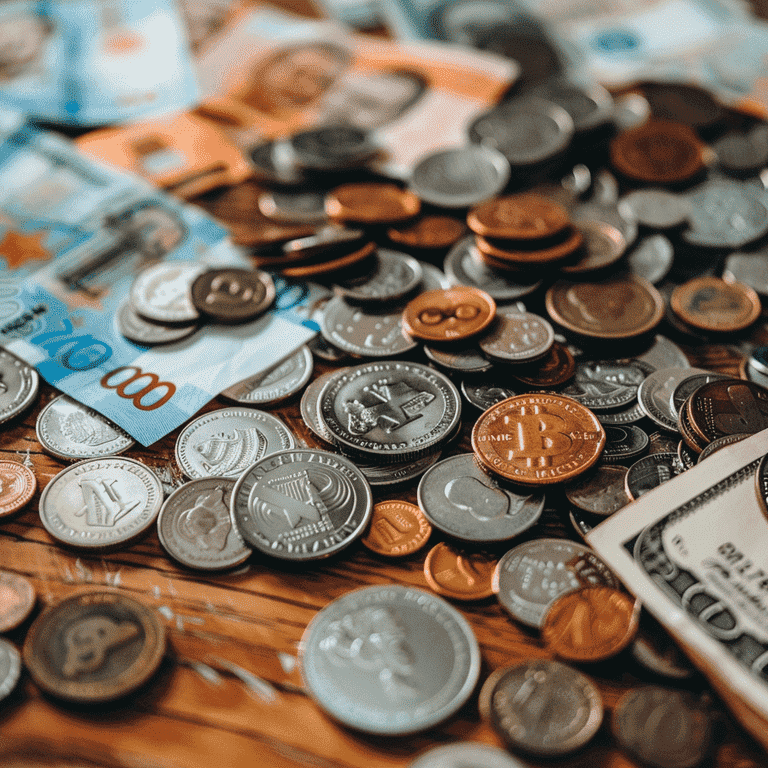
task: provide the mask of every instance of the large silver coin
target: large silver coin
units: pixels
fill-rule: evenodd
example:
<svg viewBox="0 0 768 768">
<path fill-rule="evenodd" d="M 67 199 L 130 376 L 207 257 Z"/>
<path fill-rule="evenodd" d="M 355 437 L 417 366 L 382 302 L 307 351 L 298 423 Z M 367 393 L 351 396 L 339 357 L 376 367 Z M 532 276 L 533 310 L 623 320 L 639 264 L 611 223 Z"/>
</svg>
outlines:
<svg viewBox="0 0 768 768">
<path fill-rule="evenodd" d="M 243 404 L 273 405 L 287 399 L 301 390 L 312 375 L 313 367 L 313 355 L 307 346 L 303 346 L 296 352 L 267 371 L 242 380 L 221 392 L 222 397 Z"/>
<path fill-rule="evenodd" d="M 55 456 L 69 460 L 79 460 L 120 454 L 135 445 L 135 441 L 125 432 L 102 415 L 65 395 L 54 398 L 40 413 L 36 423 L 36 436 L 43 449 Z"/>
<path fill-rule="evenodd" d="M 417 494 L 418 504 L 433 526 L 451 536 L 465 541 L 482 542 L 506 541 L 518 535 L 536 523 L 544 510 L 545 498 L 543 493 L 528 493 L 502 485 L 478 468 L 473 454 L 460 454 L 443 460 L 427 471 L 420 481 Z"/>
<path fill-rule="evenodd" d="M 478 344 L 483 353 L 494 362 L 509 363 L 524 363 L 541 358 L 550 350 L 554 342 L 554 330 L 549 322 L 536 314 L 526 312 L 522 313 L 515 311 L 507 313 L 500 309 L 488 331 L 480 337 Z"/>
<path fill-rule="evenodd" d="M 372 515 L 372 496 L 370 487 L 358 468 L 347 459 L 324 451 L 308 449 L 296 449 L 278 452 L 259 461 L 241 475 L 232 493 L 231 514 L 237 530 L 248 545 L 274 557 L 294 561 L 313 560 L 329 556 L 345 548 L 362 535 Z"/>
<path fill-rule="evenodd" d="M 115 321 L 120 334 L 133 343 L 147 346 L 171 343 L 185 339 L 197 331 L 199 327 L 196 322 L 185 325 L 164 325 L 146 320 L 139 315 L 128 298 L 118 307 L 115 317 Z"/>
<path fill-rule="evenodd" d="M 157 264 L 142 271 L 133 282 L 130 293 L 130 299 L 134 309 L 142 316 L 159 323 L 189 323 L 199 319 L 199 314 L 192 301 L 191 286 L 195 279 L 207 269 L 204 265 L 188 261 L 170 261 Z"/>
<path fill-rule="evenodd" d="M 335 371 L 330 371 L 323 374 L 310 383 L 305 389 L 300 402 L 300 412 L 305 425 L 311 430 L 314 435 L 327 444 L 333 444 L 333 437 L 320 419 L 319 408 L 320 396 L 327 383 L 334 377 L 349 369 L 343 368 Z"/>
<path fill-rule="evenodd" d="M 158 538 L 168 554 L 183 565 L 200 570 L 221 570 L 241 564 L 249 557 L 251 550 L 246 546 L 233 526 L 230 514 L 231 493 L 235 485 L 235 480 L 219 477 L 212 477 L 193 480 L 174 491 L 163 504 L 157 520 Z"/>
<path fill-rule="evenodd" d="M 478 644 L 470 626 L 460 613 L 441 598 L 413 587 L 388 585 L 364 588 L 351 592 L 328 605 L 313 618 L 303 636 L 302 673 L 310 694 L 327 713 L 344 724 L 357 730 L 380 735 L 404 735 L 431 728 L 454 714 L 470 698 L 479 677 L 480 655 Z"/>
<path fill-rule="evenodd" d="M 0 638 L 0 700 L 5 699 L 15 688 L 21 676 L 22 666 L 20 653 L 12 643 L 5 639 Z"/>
<path fill-rule="evenodd" d="M 674 259 L 674 248 L 671 242 L 666 236 L 658 234 L 648 236 L 641 240 L 627 256 L 627 262 L 630 272 L 654 284 L 661 282 L 667 275 L 672 267 Z"/>
<path fill-rule="evenodd" d="M 493 366 L 491 362 L 481 354 L 475 345 L 462 346 L 461 344 L 445 348 L 424 346 L 423 351 L 427 358 L 441 367 L 450 371 L 467 374 L 487 373 L 492 370 Z"/>
<path fill-rule="evenodd" d="M 410 764 L 410 768 L 525 768 L 524 764 L 501 748 L 477 742 L 460 742 L 432 748 L 418 757 Z"/>
<path fill-rule="evenodd" d="M 691 207 L 690 202 L 686 197 L 662 188 L 652 188 L 648 187 L 632 191 L 623 197 L 619 204 L 638 224 L 656 230 L 666 230 L 682 226 L 687 221 Z"/>
<path fill-rule="evenodd" d="M 128 458 L 102 458 L 81 461 L 61 471 L 46 486 L 40 498 L 39 509 L 41 521 L 50 535 L 62 543 L 70 546 L 92 550 L 106 549 L 122 545 L 139 536 L 154 524 L 163 500 L 162 486 L 156 475 L 142 463 Z"/>
<path fill-rule="evenodd" d="M 400 299 L 415 289 L 421 283 L 423 275 L 421 264 L 414 258 L 405 254 L 385 249 L 378 249 L 372 260 L 373 268 L 358 276 L 351 277 L 348 270 L 342 273 L 345 277 L 334 284 L 336 289 L 350 302 L 388 302 Z"/>
<path fill-rule="evenodd" d="M 39 377 L 37 371 L 26 363 L 0 347 L 0 424 L 8 421 L 21 413 L 29 407 L 36 398 L 39 387 Z"/>
<path fill-rule="evenodd" d="M 555 104 L 566 110 L 572 119 L 576 133 L 584 133 L 605 125 L 613 116 L 613 100 L 609 92 L 597 84 L 581 85 L 564 78 L 550 78 L 530 89 L 530 94 Z"/>
<path fill-rule="evenodd" d="M 253 409 L 232 407 L 209 412 L 199 417 L 186 426 L 177 439 L 175 450 L 176 461 L 189 478 L 198 478 L 215 476 L 237 478 L 251 465 L 268 455 L 295 446 L 295 438 L 280 419 L 267 413 Z"/>
<path fill-rule="evenodd" d="M 460 396 L 456 388 L 445 375 L 418 363 L 386 361 L 352 367 L 341 376 L 330 381 L 322 392 L 319 406 L 321 419 L 339 447 L 357 455 L 374 457 L 378 463 L 395 462 L 418 458 L 445 443 L 458 426 L 461 412 Z"/>
</svg>

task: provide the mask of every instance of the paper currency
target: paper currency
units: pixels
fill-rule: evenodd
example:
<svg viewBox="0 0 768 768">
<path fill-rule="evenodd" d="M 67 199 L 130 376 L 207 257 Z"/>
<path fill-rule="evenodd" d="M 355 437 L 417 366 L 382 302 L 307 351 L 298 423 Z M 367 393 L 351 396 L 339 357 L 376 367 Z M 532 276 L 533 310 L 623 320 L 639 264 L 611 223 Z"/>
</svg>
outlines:
<svg viewBox="0 0 768 768">
<path fill-rule="evenodd" d="M 768 429 L 714 455 L 611 516 L 587 535 L 588 541 L 625 584 L 674 637 L 753 736 L 768 749 L 768 520 L 758 500 L 755 475 L 759 461 L 768 451 Z"/>
<path fill-rule="evenodd" d="M 279 283 L 278 309 L 251 323 L 235 326 L 205 325 L 187 340 L 158 348 L 147 348 L 131 343 L 118 332 L 114 315 L 140 269 L 161 259 L 192 260 L 205 264 L 247 265 L 246 260 L 227 238 L 225 231 L 197 208 L 176 203 L 131 175 L 112 170 L 79 156 L 67 141 L 15 122 L 12 116 L 0 112 L 0 260 L 5 261 L 0 286 L 0 344 L 34 366 L 50 384 L 113 420 L 141 443 L 148 446 L 187 420 L 220 391 L 277 363 L 315 335 L 316 325 L 307 320 L 317 297 L 307 285 Z"/>
</svg>

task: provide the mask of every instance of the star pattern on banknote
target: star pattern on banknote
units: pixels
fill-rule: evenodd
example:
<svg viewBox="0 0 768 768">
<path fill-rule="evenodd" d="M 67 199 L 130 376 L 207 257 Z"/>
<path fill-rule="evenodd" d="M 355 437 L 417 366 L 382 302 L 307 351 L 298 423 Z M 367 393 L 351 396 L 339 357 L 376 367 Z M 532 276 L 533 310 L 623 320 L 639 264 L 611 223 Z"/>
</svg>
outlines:
<svg viewBox="0 0 768 768">
<path fill-rule="evenodd" d="M 46 232 L 26 233 L 10 230 L 5 233 L 0 245 L 0 256 L 5 258 L 8 268 L 13 270 L 23 266 L 28 262 L 35 261 L 48 261 L 51 257 L 51 252 L 41 243 L 46 234 Z"/>
</svg>

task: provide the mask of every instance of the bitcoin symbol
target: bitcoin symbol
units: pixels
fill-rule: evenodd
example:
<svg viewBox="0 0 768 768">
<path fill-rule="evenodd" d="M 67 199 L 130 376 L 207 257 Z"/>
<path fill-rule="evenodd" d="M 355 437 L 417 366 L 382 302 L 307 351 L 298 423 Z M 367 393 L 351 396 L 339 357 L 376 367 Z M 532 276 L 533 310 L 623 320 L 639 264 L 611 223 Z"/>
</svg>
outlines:
<svg viewBox="0 0 768 768">
<path fill-rule="evenodd" d="M 535 404 L 534 406 L 521 408 L 519 416 L 515 418 L 505 415 L 504 421 L 512 436 L 512 445 L 508 450 L 508 461 L 525 457 L 527 467 L 546 467 L 552 465 L 553 457 L 568 452 L 571 448 L 572 440 L 566 431 L 567 425 L 564 419 L 554 414 L 548 413 Z"/>
</svg>

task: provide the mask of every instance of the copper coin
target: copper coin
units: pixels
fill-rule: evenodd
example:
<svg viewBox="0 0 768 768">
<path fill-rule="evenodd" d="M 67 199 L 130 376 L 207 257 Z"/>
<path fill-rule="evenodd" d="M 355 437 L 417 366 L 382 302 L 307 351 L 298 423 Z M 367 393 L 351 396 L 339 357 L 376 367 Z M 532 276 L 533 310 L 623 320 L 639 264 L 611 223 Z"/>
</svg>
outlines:
<svg viewBox="0 0 768 768">
<path fill-rule="evenodd" d="M 513 240 L 537 240 L 549 238 L 561 232 L 570 224 L 570 218 L 565 208 L 543 196 L 528 193 L 494 198 L 482 203 L 471 210 L 467 217 L 467 223 L 471 230 L 480 236 Z"/>
<path fill-rule="evenodd" d="M 465 552 L 445 543 L 439 543 L 432 548 L 426 558 L 424 566 L 425 577 L 430 587 L 437 593 L 443 596 L 458 600 L 478 600 L 487 598 L 493 595 L 492 578 L 497 564 L 497 560 L 476 552 Z"/>
<path fill-rule="evenodd" d="M 418 506 L 397 499 L 375 503 L 370 526 L 367 533 L 361 539 L 363 545 L 373 552 L 389 557 L 399 557 L 411 554 L 425 545 L 431 534 L 432 527 Z"/>
<path fill-rule="evenodd" d="M 302 278 L 325 274 L 344 269 L 357 264 L 372 256 L 376 250 L 376 245 L 373 243 L 367 243 L 366 245 L 346 255 L 330 260 L 317 263 L 291 267 L 280 270 L 282 275 L 291 278 Z"/>
<path fill-rule="evenodd" d="M 341 185 L 327 194 L 325 202 L 326 213 L 333 219 L 364 224 L 386 224 L 404 221 L 413 217 L 419 213 L 421 202 L 418 196 L 391 183 L 353 183 Z"/>
<path fill-rule="evenodd" d="M 32 583 L 27 579 L 10 572 L 0 571 L 0 632 L 6 632 L 15 628 L 24 622 L 31 612 L 35 604 L 36 596 Z"/>
<path fill-rule="evenodd" d="M 544 485 L 565 482 L 579 476 L 597 462 L 606 442 L 605 431 L 595 415 L 570 397 L 536 393 L 514 396 L 502 401 L 485 411 L 476 422 L 472 432 L 471 443 L 476 456 L 483 465 L 504 478 L 528 485 Z"/>
<path fill-rule="evenodd" d="M 600 281 L 588 282 L 558 281 L 548 289 L 545 300 L 547 312 L 554 321 L 566 329 L 583 336 L 608 339 L 632 338 L 649 332 L 659 324 L 664 314 L 664 300 L 660 293 L 647 281 L 635 275 L 619 275 Z"/>
<path fill-rule="evenodd" d="M 687 411 L 687 402 L 680 410 L 678 417 L 678 429 L 686 446 L 697 455 L 701 453 L 707 444 L 693 429 Z"/>
<path fill-rule="evenodd" d="M 704 169 L 703 154 L 704 146 L 693 129 L 686 125 L 672 121 L 652 119 L 637 127 L 624 131 L 614 138 L 610 146 L 610 158 L 615 169 L 629 178 L 651 184 L 664 184 L 685 182 Z"/>
<path fill-rule="evenodd" d="M 481 289 L 460 286 L 455 288 L 426 291 L 410 301 L 405 307 L 402 320 L 404 329 L 412 337 L 431 342 L 442 342 L 462 340 L 476 335 L 488 327 L 496 315 L 496 305 L 494 300 Z"/>
<path fill-rule="evenodd" d="M 35 475 L 30 469 L 19 463 L 10 461 L 0 461 L 0 517 L 13 514 L 19 511 L 32 499 L 37 487 L 37 481 Z"/>
<path fill-rule="evenodd" d="M 551 652 L 563 659 L 578 662 L 596 662 L 615 656 L 630 644 L 636 636 L 639 624 L 640 604 L 636 599 L 617 589 L 603 586 L 592 586 L 579 589 L 562 596 L 551 605 L 545 616 L 541 632 L 542 639 Z"/>
<path fill-rule="evenodd" d="M 311 235 L 290 240 L 279 245 L 260 248 L 250 254 L 255 265 L 268 270 L 281 269 L 287 266 L 298 266 L 325 261 L 334 256 L 345 255 L 358 250 L 365 244 L 365 236 L 363 230 L 345 228 L 334 225 L 315 230 Z"/>
<path fill-rule="evenodd" d="M 259 317 L 271 306 L 275 298 L 275 287 L 269 275 L 262 271 L 234 268 L 211 269 L 198 276 L 194 281 L 191 288 L 192 301 L 195 307 L 201 314 L 223 323 L 244 323 Z"/>
<path fill-rule="evenodd" d="M 583 244 L 583 235 L 576 228 L 566 230 L 566 237 L 560 242 L 540 249 L 530 248 L 526 249 L 520 248 L 520 244 L 513 241 L 503 240 L 491 240 L 479 235 L 475 235 L 475 244 L 481 255 L 491 259 L 490 265 L 508 269 L 517 267 L 551 263 L 566 259 L 576 253 Z"/>
<path fill-rule="evenodd" d="M 446 215 L 435 215 L 431 214 L 422 216 L 415 221 L 394 226 L 387 230 L 387 235 L 391 241 L 405 247 L 417 249 L 446 249 L 454 245 L 464 234 L 466 230 L 465 224 L 457 219 Z"/>
<path fill-rule="evenodd" d="M 700 387 L 691 395 L 684 407 L 692 432 L 706 444 L 727 435 L 744 433 L 753 434 L 768 427 L 768 390 L 756 383 L 739 379 L 726 379 L 711 382 Z"/>
<path fill-rule="evenodd" d="M 560 268 L 563 273 L 574 274 L 594 271 L 605 268 L 614 264 L 623 256 L 627 246 L 626 238 L 618 229 L 605 222 L 589 221 L 584 221 L 578 223 L 578 228 L 584 239 L 581 255 L 576 262 L 562 265 Z"/>
<path fill-rule="evenodd" d="M 514 366 L 514 377 L 523 383 L 535 387 L 554 387 L 565 383 L 575 375 L 576 369 L 575 359 L 567 347 L 559 342 L 554 342 L 548 353 L 541 359 L 530 364 Z"/>
<path fill-rule="evenodd" d="M 753 324 L 761 314 L 761 302 L 757 293 L 747 285 L 737 282 L 727 282 L 721 278 L 704 276 L 694 278 L 676 287 L 671 295 L 670 303 L 672 309 L 679 318 L 689 325 L 706 331 L 723 332 L 733 332 L 742 330 Z"/>
</svg>

